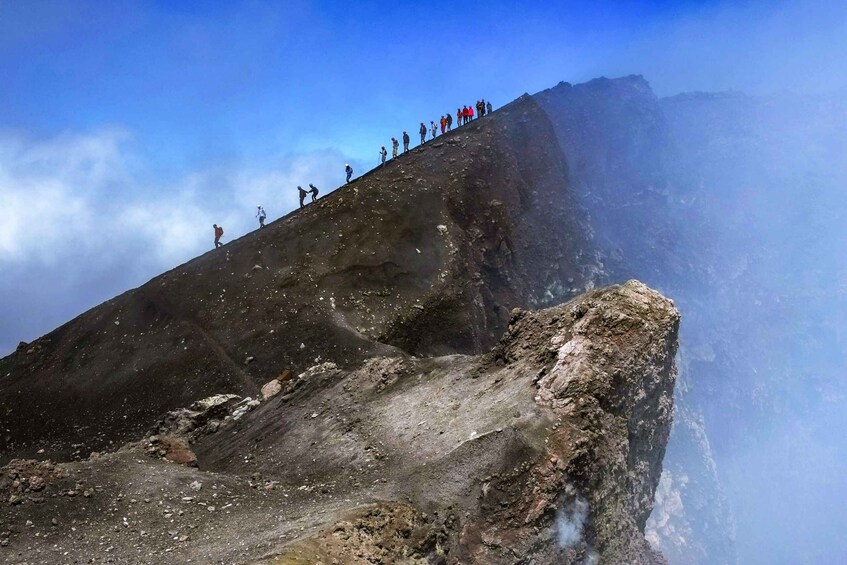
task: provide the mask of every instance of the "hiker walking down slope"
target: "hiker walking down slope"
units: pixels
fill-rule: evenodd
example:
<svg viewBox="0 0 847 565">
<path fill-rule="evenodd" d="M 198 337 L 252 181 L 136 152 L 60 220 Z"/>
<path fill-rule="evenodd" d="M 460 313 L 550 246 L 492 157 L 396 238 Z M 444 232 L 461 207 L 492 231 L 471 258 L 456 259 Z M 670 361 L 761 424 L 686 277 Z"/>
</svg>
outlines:
<svg viewBox="0 0 847 565">
<path fill-rule="evenodd" d="M 299 205 L 302 209 L 305 205 L 304 201 L 307 194 L 307 191 L 300 186 L 298 184 L 297 188 L 299 192 Z"/>
<path fill-rule="evenodd" d="M 447 120 L 445 116 L 442 116 L 440 120 L 440 126 L 442 136 L 445 133 L 447 125 Z"/>
<path fill-rule="evenodd" d="M 311 190 L 307 191 L 311 194 L 311 202 L 315 202 L 317 198 L 319 191 L 317 187 L 310 183 L 309 185 Z"/>
<path fill-rule="evenodd" d="M 431 121 L 431 126 L 432 138 L 435 139 L 437 135 L 437 126 L 435 122 L 433 121 Z"/>
<path fill-rule="evenodd" d="M 403 142 L 403 147 L 404 145 L 403 151 L 404 153 L 408 151 L 409 149 L 410 138 L 406 131 L 404 131 L 402 136 Z"/>
<path fill-rule="evenodd" d="M 379 153 L 380 157 L 380 165 L 384 165 L 386 161 L 387 156 L 387 152 L 386 147 L 382 146 Z"/>
<path fill-rule="evenodd" d="M 261 205 L 257 205 L 257 213 L 256 217 L 258 218 L 260 228 L 266 227 L 264 223 L 266 218 L 266 214 L 262 206 Z"/>
<path fill-rule="evenodd" d="M 345 164 L 346 180 L 347 183 L 349 183 L 351 179 L 353 173 L 353 169 L 352 168 L 349 164 Z"/>
<path fill-rule="evenodd" d="M 396 138 L 392 137 L 391 139 L 392 143 L 392 158 L 396 158 L 398 156 L 399 144 L 398 140 Z"/>
<path fill-rule="evenodd" d="M 223 234 L 223 229 L 215 224 L 213 224 L 214 234 L 214 243 L 216 249 L 224 245 L 219 241 Z"/>
<path fill-rule="evenodd" d="M 449 111 L 446 117 L 447 127 L 447 131 L 451 131 L 453 120 L 452 115 Z"/>
<path fill-rule="evenodd" d="M 422 122 L 421 122 L 419 131 L 421 138 L 421 144 L 422 146 L 425 142 L 425 138 L 427 133 L 427 129 L 424 123 Z"/>
</svg>

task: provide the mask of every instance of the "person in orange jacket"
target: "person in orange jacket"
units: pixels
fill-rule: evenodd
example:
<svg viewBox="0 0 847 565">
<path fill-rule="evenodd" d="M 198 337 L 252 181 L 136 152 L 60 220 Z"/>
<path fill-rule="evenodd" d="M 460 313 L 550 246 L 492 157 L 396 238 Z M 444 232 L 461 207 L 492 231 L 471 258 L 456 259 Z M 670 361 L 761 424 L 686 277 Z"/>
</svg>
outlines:
<svg viewBox="0 0 847 565">
<path fill-rule="evenodd" d="M 214 234 L 214 244 L 216 249 L 224 245 L 219 241 L 223 234 L 223 229 L 215 224 L 213 224 Z"/>
<path fill-rule="evenodd" d="M 456 118 L 456 123 L 457 127 L 461 126 L 463 123 L 463 118 L 462 109 L 457 109 Z"/>
<path fill-rule="evenodd" d="M 473 107 L 469 107 L 468 110 L 469 115 L 468 117 L 468 121 L 472 121 L 474 118 L 474 112 Z"/>
<path fill-rule="evenodd" d="M 440 126 L 442 136 L 445 133 L 447 125 L 447 120 L 445 116 L 442 116 L 440 120 Z"/>
</svg>

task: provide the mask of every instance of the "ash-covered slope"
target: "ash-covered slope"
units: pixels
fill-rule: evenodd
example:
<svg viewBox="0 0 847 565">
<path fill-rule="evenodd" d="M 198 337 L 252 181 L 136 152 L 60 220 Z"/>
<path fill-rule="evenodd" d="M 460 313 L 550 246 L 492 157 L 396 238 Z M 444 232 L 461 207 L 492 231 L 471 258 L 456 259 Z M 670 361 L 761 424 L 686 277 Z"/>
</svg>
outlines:
<svg viewBox="0 0 847 565">
<path fill-rule="evenodd" d="M 333 563 L 587 563 L 664 563 L 645 541 L 643 530 L 652 505 L 671 422 L 679 314 L 671 302 L 635 280 L 582 295 L 566 304 L 535 312 L 514 309 L 503 339 L 487 355 L 422 358 L 394 352 L 344 366 L 322 363 L 285 382 L 281 391 L 241 418 L 206 418 L 201 431 L 186 424 L 186 415 L 168 418 L 157 429 L 158 435 L 114 453 L 59 466 L 16 461 L 2 472 L 0 492 L 15 499 L 15 505 L 0 505 L 0 553 L 24 562 L 67 561 L 108 558 L 117 562 L 228 562 L 278 564 Z M 180 442 L 190 436 L 199 470 L 159 460 L 157 446 Z"/>
<path fill-rule="evenodd" d="M 82 457 L 135 436 L 165 412 L 218 392 L 255 393 L 260 385 L 288 369 L 298 371 L 320 360 L 349 366 L 375 354 L 390 354 L 398 347 L 411 354 L 480 353 L 495 343 L 507 326 L 510 308 L 543 306 L 564 300 L 587 286 L 593 274 L 593 255 L 567 185 L 567 172 L 549 120 L 533 100 L 526 95 L 501 110 L 404 155 L 300 211 L 173 270 L 86 313 L 0 361 L 0 461 L 41 450 L 55 458 Z"/>
</svg>

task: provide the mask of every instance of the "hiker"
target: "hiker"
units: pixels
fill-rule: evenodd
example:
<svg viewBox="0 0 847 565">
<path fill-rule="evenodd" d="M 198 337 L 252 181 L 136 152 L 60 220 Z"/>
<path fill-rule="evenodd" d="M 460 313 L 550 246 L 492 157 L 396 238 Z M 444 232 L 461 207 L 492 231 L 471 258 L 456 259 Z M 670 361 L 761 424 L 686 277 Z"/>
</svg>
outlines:
<svg viewBox="0 0 847 565">
<path fill-rule="evenodd" d="M 298 184 L 297 188 L 299 192 L 299 202 L 300 208 L 303 208 L 305 205 L 304 201 L 307 194 L 307 191 L 300 186 Z"/>
<path fill-rule="evenodd" d="M 425 144 L 425 139 L 427 131 L 427 129 L 424 123 L 422 122 L 421 122 L 419 131 L 421 138 L 421 145 Z"/>
<path fill-rule="evenodd" d="M 380 165 L 384 165 L 386 160 L 387 155 L 387 151 L 385 147 L 383 145 L 379 153 L 380 157 Z"/>
<path fill-rule="evenodd" d="M 440 120 L 440 126 L 442 136 L 445 133 L 447 124 L 447 120 L 445 116 L 442 116 Z"/>
<path fill-rule="evenodd" d="M 434 140 L 437 134 L 437 126 L 434 121 L 431 121 L 431 125 L 432 137 Z"/>
<path fill-rule="evenodd" d="M 468 120 L 469 122 L 473 120 L 474 118 L 474 111 L 473 107 L 468 107 Z"/>
<path fill-rule="evenodd" d="M 446 116 L 447 126 L 447 131 L 451 131 L 453 120 L 452 115 L 449 111 Z"/>
<path fill-rule="evenodd" d="M 391 138 L 392 142 L 392 158 L 396 158 L 398 156 L 399 144 L 398 140 L 393 137 Z"/>
<path fill-rule="evenodd" d="M 478 101 L 476 105 L 477 111 L 477 116 L 479 117 L 483 117 L 485 112 L 484 102 L 481 100 L 479 101 Z"/>
<path fill-rule="evenodd" d="M 219 241 L 223 234 L 223 229 L 215 224 L 213 224 L 214 234 L 214 243 L 216 249 L 224 245 Z"/>
<path fill-rule="evenodd" d="M 408 151 L 409 150 L 410 138 L 406 131 L 404 131 L 402 136 L 404 149 L 403 150 L 404 153 Z"/>
<path fill-rule="evenodd" d="M 463 122 L 462 121 L 463 116 L 462 113 L 462 109 L 457 109 L 456 120 L 457 127 L 461 126 Z"/>
<path fill-rule="evenodd" d="M 486 110 L 487 114 L 491 114 L 493 110 L 490 101 L 486 103 Z"/>
<path fill-rule="evenodd" d="M 265 227 L 264 223 L 266 218 L 266 214 L 262 206 L 261 205 L 257 205 L 257 213 L 256 217 L 258 218 L 260 227 L 261 228 Z"/>
<path fill-rule="evenodd" d="M 467 106 L 465 105 L 462 110 L 461 112 L 462 116 L 462 121 L 463 125 L 468 123 L 469 114 L 469 110 Z"/>
<path fill-rule="evenodd" d="M 315 202 L 317 198 L 319 191 L 317 187 L 310 183 L 309 185 L 311 190 L 307 191 L 311 194 L 311 202 Z"/>
<path fill-rule="evenodd" d="M 352 168 L 349 164 L 345 164 L 346 180 L 347 183 L 349 183 L 351 179 L 353 173 L 353 169 Z"/>
</svg>

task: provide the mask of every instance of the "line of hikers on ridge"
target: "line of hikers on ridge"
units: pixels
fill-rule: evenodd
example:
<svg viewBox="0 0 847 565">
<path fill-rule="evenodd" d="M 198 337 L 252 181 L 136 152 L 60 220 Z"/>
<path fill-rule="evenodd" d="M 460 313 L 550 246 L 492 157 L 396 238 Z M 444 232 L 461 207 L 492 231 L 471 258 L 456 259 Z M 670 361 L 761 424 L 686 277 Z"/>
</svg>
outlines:
<svg viewBox="0 0 847 565">
<path fill-rule="evenodd" d="M 319 189 L 310 182 L 308 191 L 298 185 L 297 187 L 299 194 L 299 204 L 302 209 L 305 205 L 305 199 L 308 194 L 311 194 L 311 202 L 315 202 L 319 193 Z M 223 234 L 223 228 L 213 223 L 214 237 L 214 241 L 215 249 L 224 245 L 219 241 Z M 265 227 L 265 222 L 267 214 L 262 205 L 257 205 L 257 212 L 255 217 L 258 219 L 260 229 Z M 349 172 L 352 173 L 352 167 Z M 349 167 L 349 164 L 345 167 Z"/>
<path fill-rule="evenodd" d="M 480 118 L 493 112 L 492 104 L 481 99 L 473 106 L 464 106 L 456 111 L 456 123 L 457 127 L 468 123 L 476 118 Z M 440 117 L 439 123 L 432 121 L 429 129 L 422 121 L 420 125 L 421 146 L 426 142 L 427 133 L 431 130 L 431 139 L 436 139 L 439 125 L 442 135 L 452 130 L 453 120 L 451 112 Z M 310 190 L 305 190 L 299 184 L 297 188 L 299 195 L 299 207 L 302 208 L 306 206 L 305 200 L 307 195 L 311 194 L 311 202 L 315 203 L 320 190 L 311 183 L 309 183 Z M 259 229 L 264 228 L 267 215 L 262 205 L 257 205 L 257 212 L 255 217 L 259 220 Z M 222 227 L 213 224 L 215 249 L 224 245 L 219 241 L 224 232 Z M 405 130 L 402 135 L 403 145 L 403 154 L 409 150 L 410 138 Z M 397 158 L 399 150 L 399 141 L 392 136 L 392 158 Z M 349 163 L 345 165 L 346 183 L 350 183 L 353 174 L 353 170 Z M 379 153 L 381 166 L 386 162 L 387 154 L 387 149 L 383 145 Z"/>
<path fill-rule="evenodd" d="M 491 103 L 481 99 L 473 106 L 465 106 L 456 111 L 456 127 L 466 124 L 475 119 L 475 117 L 479 118 L 493 111 Z M 423 145 L 426 141 L 427 134 L 431 131 L 431 139 L 436 139 L 439 127 L 442 135 L 451 130 L 454 122 L 451 112 L 446 115 L 442 115 L 438 123 L 431 121 L 429 128 L 421 121 L 419 132 L 421 140 L 419 144 Z M 396 158 L 399 153 L 399 141 L 392 136 L 391 140 L 392 152 L 392 158 Z M 402 137 L 403 147 L 403 154 L 409 150 L 410 138 L 407 132 L 403 131 Z M 382 146 L 379 152 L 379 164 L 382 165 L 386 162 L 388 153 L 386 147 Z M 347 182 L 350 182 L 351 170 L 348 174 Z"/>
</svg>

